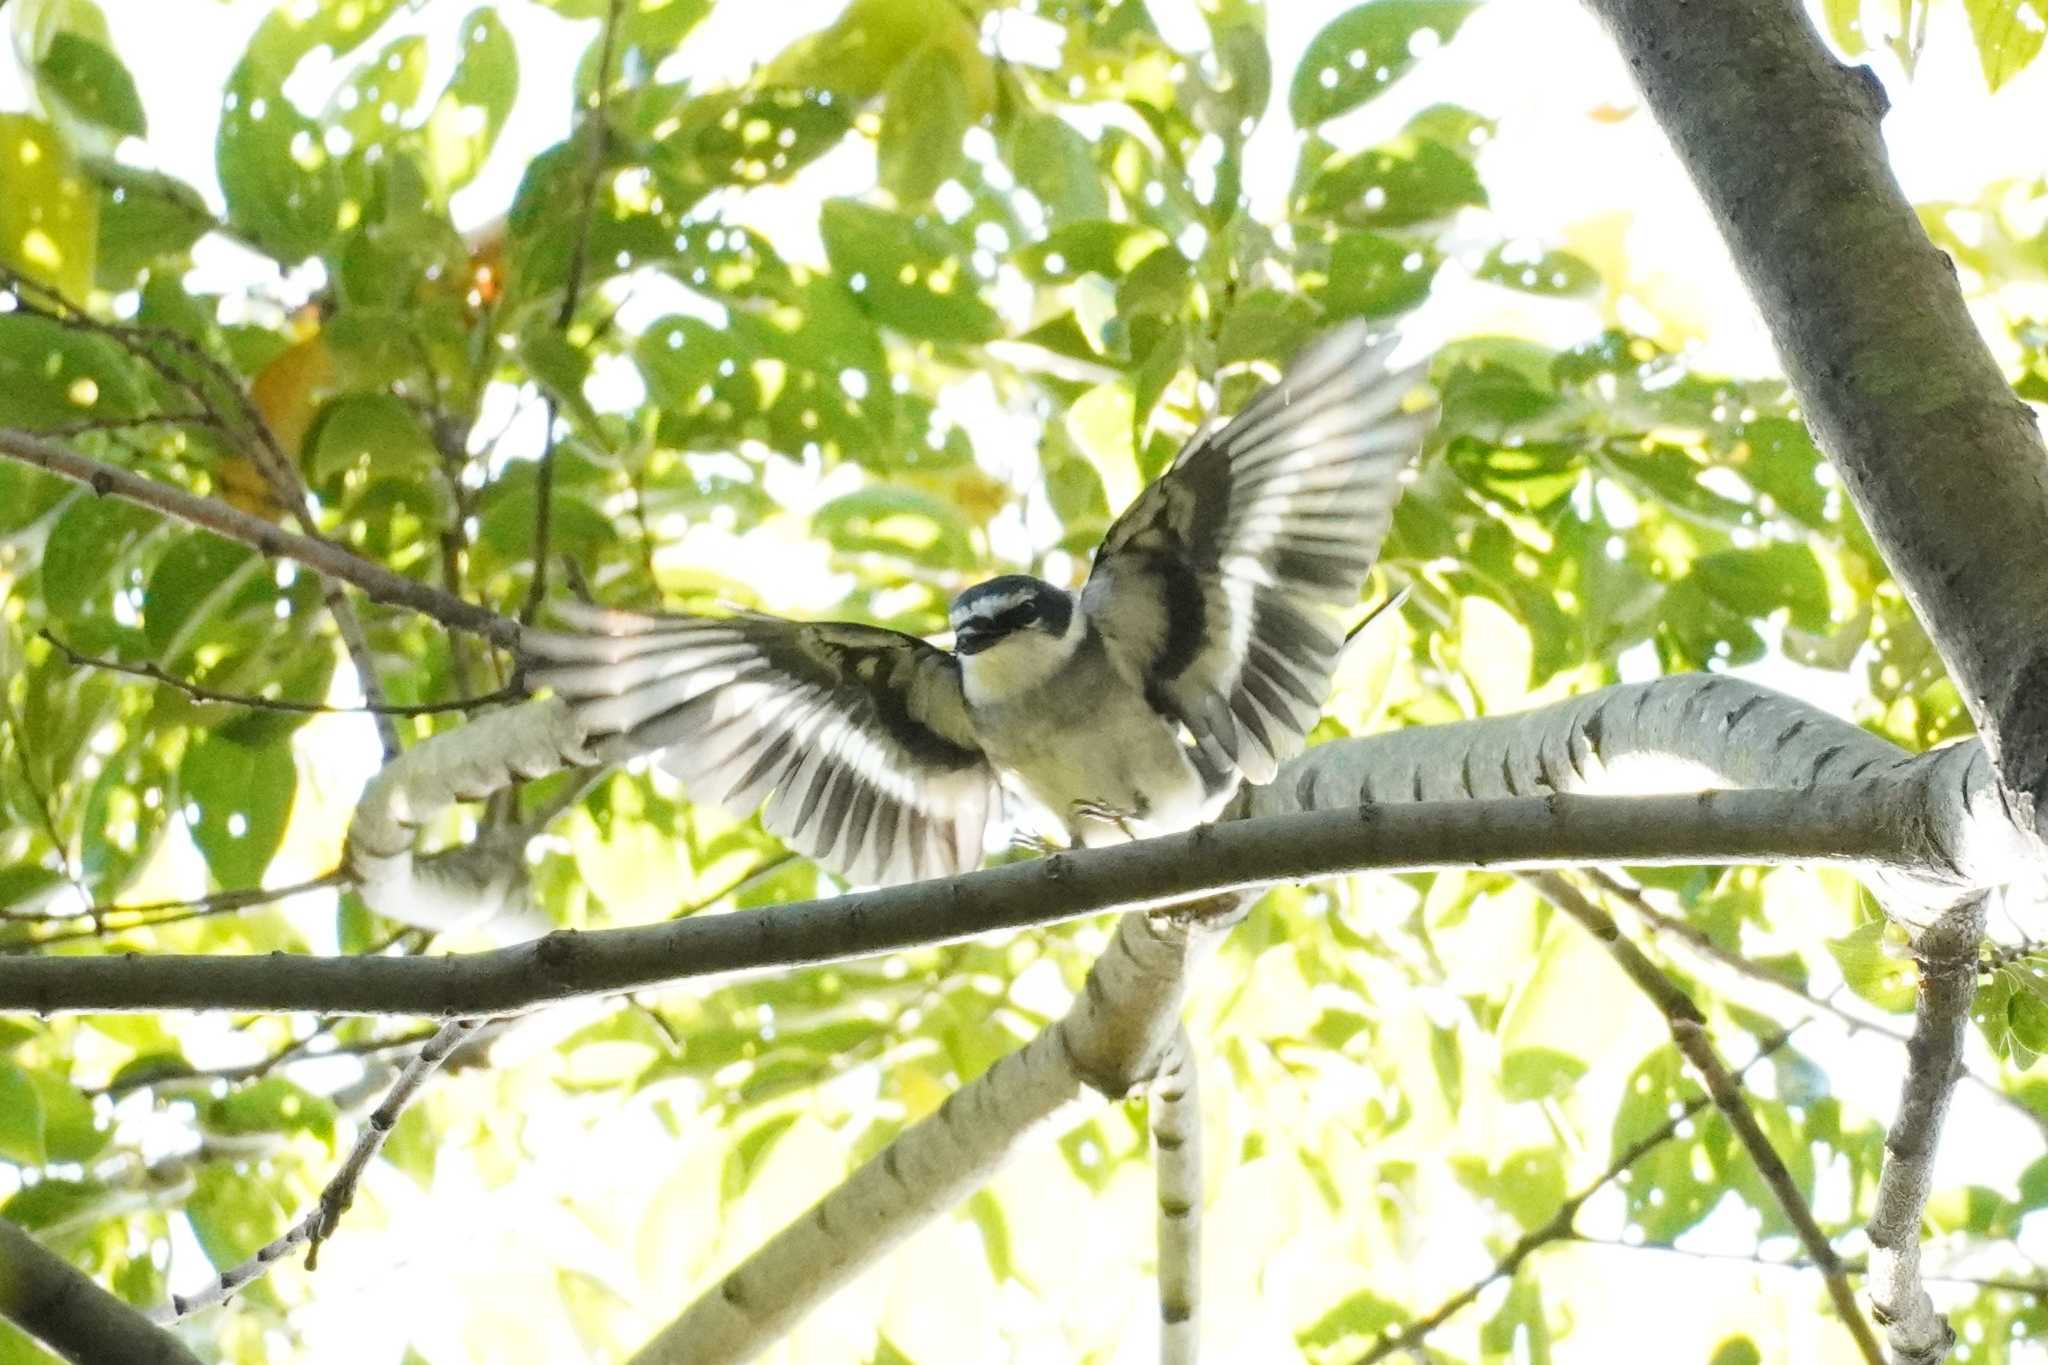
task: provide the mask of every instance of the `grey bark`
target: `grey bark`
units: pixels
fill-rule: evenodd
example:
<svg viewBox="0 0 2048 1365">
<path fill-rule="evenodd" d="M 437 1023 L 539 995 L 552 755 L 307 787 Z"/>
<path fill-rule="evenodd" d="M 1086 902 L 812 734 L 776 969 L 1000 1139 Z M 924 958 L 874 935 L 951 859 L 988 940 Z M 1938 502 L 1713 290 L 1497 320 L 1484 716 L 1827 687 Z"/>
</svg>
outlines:
<svg viewBox="0 0 2048 1365">
<path fill-rule="evenodd" d="M 1610 32 L 1714 218 L 1770 331 L 1808 421 L 1951 672 L 1991 754 L 2021 826 L 2048 838 L 2048 459 L 2031 410 L 2014 395 L 1971 322 L 1949 261 L 1931 243 L 1888 167 L 1879 126 L 1887 102 L 1874 74 L 1836 62 L 1793 0 L 1587 0 Z"/>
</svg>

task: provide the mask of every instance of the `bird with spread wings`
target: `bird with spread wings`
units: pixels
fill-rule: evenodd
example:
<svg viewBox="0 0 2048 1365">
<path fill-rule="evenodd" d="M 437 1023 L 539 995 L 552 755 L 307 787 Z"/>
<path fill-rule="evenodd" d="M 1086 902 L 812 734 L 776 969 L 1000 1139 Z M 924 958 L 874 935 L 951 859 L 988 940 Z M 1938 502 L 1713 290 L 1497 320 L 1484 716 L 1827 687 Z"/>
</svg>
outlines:
<svg viewBox="0 0 2048 1365">
<path fill-rule="evenodd" d="M 1344 638 L 1337 613 L 1355 606 L 1390 524 L 1402 470 L 1415 458 L 1434 419 L 1417 372 L 1386 368 L 1394 343 L 1353 322 L 1321 336 L 1233 419 L 1201 430 L 1111 526 L 1078 595 L 1026 575 L 1005 575 L 962 592 L 952 605 L 953 649 L 883 627 L 742 613 L 713 617 L 560 607 L 566 631 L 527 631 L 520 650 L 526 680 L 563 696 L 601 759 L 656 752 L 692 794 L 742 814 L 760 805 L 764 827 L 854 883 L 884 883 L 953 874 L 979 864 L 986 826 L 1006 785 L 1047 808 L 1086 843 L 1184 828 L 1214 815 L 1241 781 L 1268 782 L 1316 724 Z"/>
</svg>

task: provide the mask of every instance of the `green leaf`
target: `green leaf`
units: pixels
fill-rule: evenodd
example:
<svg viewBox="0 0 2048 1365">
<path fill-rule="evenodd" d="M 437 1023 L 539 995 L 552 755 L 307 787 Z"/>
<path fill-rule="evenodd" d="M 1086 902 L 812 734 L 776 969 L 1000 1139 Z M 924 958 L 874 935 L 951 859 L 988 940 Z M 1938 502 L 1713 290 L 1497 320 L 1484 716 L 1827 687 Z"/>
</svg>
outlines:
<svg viewBox="0 0 2048 1365">
<path fill-rule="evenodd" d="M 438 454 L 418 415 L 404 401 L 388 393 L 349 393 L 327 402 L 316 422 L 310 439 L 309 474 L 315 484 L 358 469 L 367 470 L 372 477 L 418 477 L 430 474 L 438 467 Z"/>
<path fill-rule="evenodd" d="M 47 1162 L 44 1115 L 40 1092 L 27 1071 L 9 1061 L 0 1060 L 0 1159 L 25 1167 L 41 1166 Z"/>
<path fill-rule="evenodd" d="M 1113 282 L 1169 243 L 1164 233 L 1149 226 L 1101 220 L 1083 220 L 1064 223 L 1038 242 L 1022 247 L 1012 257 L 1013 262 L 1030 277 L 1045 283 L 1066 283 L 1092 272 Z"/>
<path fill-rule="evenodd" d="M 1109 206 L 1107 192 L 1087 139 L 1057 114 L 1032 112 L 1019 115 L 1011 124 L 1003 145 L 1004 157 L 1020 184 L 1046 206 L 1051 221 L 1057 224 L 1107 217 Z"/>
<path fill-rule="evenodd" d="M 1313 1324 L 1296 1334 L 1297 1345 L 1305 1350 L 1335 1348 L 1350 1343 L 1361 1346 L 1378 1338 L 1389 1328 L 1405 1324 L 1410 1316 L 1404 1308 L 1363 1289 L 1350 1295 L 1325 1313 Z"/>
<path fill-rule="evenodd" d="M 1312 127 L 1369 101 L 1410 69 L 1421 58 L 1452 39 L 1468 15 L 1478 6 L 1468 0 L 1368 0 L 1334 19 L 1311 40 L 1294 75 L 1289 94 L 1290 113 L 1299 127 Z"/>
<path fill-rule="evenodd" d="M 223 1271 L 242 1264 L 284 1230 L 291 1215 L 283 1200 L 283 1191 L 276 1180 L 257 1178 L 227 1162 L 205 1162 L 198 1168 L 193 1191 L 183 1210 L 202 1249 L 216 1268 Z M 239 1292 L 267 1303 L 275 1303 L 275 1293 L 261 1277 Z"/>
<path fill-rule="evenodd" d="M 67 620 L 83 612 L 89 602 L 97 613 L 107 611 L 128 551 L 147 533 L 164 525 L 159 517 L 130 504 L 87 496 L 74 498 L 51 530 L 38 574 L 44 603 L 53 620 Z"/>
<path fill-rule="evenodd" d="M 2048 33 L 2048 11 L 2040 0 L 1963 0 L 1987 85 L 1993 93 L 2036 58 Z"/>
<path fill-rule="evenodd" d="M 23 1227 L 33 1230 L 51 1227 L 70 1220 L 90 1215 L 112 1192 L 98 1181 L 78 1181 L 46 1176 L 11 1196 L 0 1209 L 0 1214 Z M 0 1129 L 5 1127 L 4 1120 L 0 1120 Z M 46 1358 L 38 1357 L 39 1364 Z"/>
<path fill-rule="evenodd" d="M 282 1134 L 309 1133 L 331 1147 L 335 1138 L 336 1107 L 330 1100 L 307 1091 L 282 1077 L 271 1076 L 240 1086 L 207 1104 L 201 1118 L 202 1126 L 215 1133 L 232 1136 L 267 1133 Z"/>
<path fill-rule="evenodd" d="M 64 875 L 52 869 L 24 862 L 0 867 L 0 909 L 24 915 L 38 912 L 63 892 L 71 884 Z"/>
<path fill-rule="evenodd" d="M 520 72 L 516 44 L 493 9 L 476 8 L 461 22 L 462 51 L 453 75 L 423 126 L 426 165 L 444 195 L 469 183 L 484 166 L 517 98 Z"/>
<path fill-rule="evenodd" d="M 1470 161 L 1434 140 L 1406 138 L 1324 163 L 1297 201 L 1297 212 L 1311 216 L 1327 216 L 1356 226 L 1397 227 L 1444 220 L 1461 207 L 1486 205 L 1486 194 Z"/>
<path fill-rule="evenodd" d="M 1854 993 L 1870 1003 L 1890 1012 L 1903 1012 L 1912 1008 L 1916 996 L 1910 960 L 1894 954 L 1886 949 L 1887 923 L 1881 919 L 1871 919 L 1844 936 L 1827 940 L 1827 947 L 1841 971 L 1845 982 Z"/>
<path fill-rule="evenodd" d="M 0 393 L 6 394 L 5 422 L 11 426 L 41 429 L 89 419 L 116 419 L 137 416 L 146 406 L 135 363 L 111 341 L 23 312 L 0 313 Z"/>
<path fill-rule="evenodd" d="M 27 114 L 0 113 L 0 166 L 5 166 L 5 193 L 0 193 L 0 264 L 48 286 L 75 303 L 83 303 L 95 277 L 99 198 L 80 170 L 64 139 L 48 124 Z M 10 410 L 7 420 L 12 426 L 21 424 Z M 0 390 L 12 394 L 12 385 L 0 383 Z"/>
<path fill-rule="evenodd" d="M 281 842 L 297 788 L 297 772 L 289 746 L 281 744 L 252 749 L 213 732 L 198 736 L 179 767 L 179 786 L 187 802 L 197 810 L 190 822 L 191 833 L 220 886 L 237 888 L 259 885 L 265 868 Z"/>
<path fill-rule="evenodd" d="M 356 145 L 370 145 L 389 140 L 401 127 L 404 116 L 418 100 L 424 88 L 429 58 L 428 44 L 422 35 L 410 34 L 392 40 L 368 60 L 358 64 L 349 81 L 336 90 L 321 118 L 323 123 L 346 130 Z"/>
<path fill-rule="evenodd" d="M 839 551 L 850 554 L 885 553 L 931 567 L 958 569 L 970 568 L 976 561 L 965 521 L 952 503 L 908 488 L 877 487 L 862 489 L 831 500 L 812 514 L 812 529 Z"/>
<path fill-rule="evenodd" d="M 56 1163 L 88 1162 L 106 1147 L 112 1136 L 111 1131 L 100 1127 L 95 1120 L 92 1102 L 78 1088 L 62 1077 L 45 1070 L 33 1070 L 26 1073 L 36 1091 L 41 1111 L 47 1160 Z"/>
<path fill-rule="evenodd" d="M 1718 1344 L 1709 1360 L 1708 1365 L 1763 1365 L 1763 1356 L 1752 1340 L 1746 1336 L 1729 1337 Z"/>
<path fill-rule="evenodd" d="M 1517 1102 L 1545 1099 L 1568 1093 L 1587 1070 L 1587 1064 L 1580 1058 L 1549 1048 L 1525 1046 L 1508 1053 L 1502 1058 L 1501 1077 L 1501 1092 L 1504 1098 Z"/>
<path fill-rule="evenodd" d="M 182 256 L 198 239 L 215 226 L 212 214 L 196 190 L 172 176 L 104 161 L 88 163 L 86 172 L 99 189 L 99 220 L 96 260 L 97 284 L 114 291 L 132 286 L 136 275 L 163 257 Z"/>
<path fill-rule="evenodd" d="M 244 581 L 244 574 L 262 561 L 252 549 L 207 532 L 194 530 L 178 537 L 165 551 L 152 570 L 144 593 L 144 636 L 151 650 L 163 659 L 175 658 L 181 638 L 193 624 L 195 615 L 217 610 L 225 598 Z"/>
<path fill-rule="evenodd" d="M 1846 57 L 1855 58 L 1869 49 L 1864 37 L 1860 18 L 1863 0 L 1823 0 L 1823 11 L 1830 36 Z"/>
<path fill-rule="evenodd" d="M 1408 244 L 1379 234 L 1363 231 L 1341 231 L 1331 248 L 1327 282 L 1317 299 L 1332 320 L 1356 316 L 1373 318 L 1392 316 L 1418 306 L 1427 295 L 1442 258 L 1429 246 Z"/>
<path fill-rule="evenodd" d="M 962 165 L 961 140 L 972 118 L 958 55 L 949 45 L 930 42 L 902 62 L 888 83 L 883 98 L 878 155 L 878 178 L 902 206 L 922 203 Z"/>
<path fill-rule="evenodd" d="M 1803 544 L 1777 543 L 1755 548 L 1724 551 L 1706 555 L 1695 561 L 1690 574 L 1714 599 L 1745 618 L 1761 618 L 1782 607 L 1789 610 L 1792 625 L 1807 631 L 1826 630 L 1830 620 L 1827 578 L 1812 550 Z"/>
<path fill-rule="evenodd" d="M 1509 243 L 1492 249 L 1474 272 L 1477 278 L 1523 292 L 1549 297 L 1586 297 L 1597 293 L 1602 286 L 1597 270 L 1581 258 L 1568 252 L 1554 251 L 1530 254 Z"/>
<path fill-rule="evenodd" d="M 933 220 L 912 218 L 846 199 L 827 200 L 821 211 L 820 230 L 831 265 L 857 297 L 863 309 L 883 324 L 910 335 L 945 342 L 976 343 L 993 339 L 1001 331 L 997 314 L 980 298 L 965 246 Z"/>
<path fill-rule="evenodd" d="M 36 72 L 42 87 L 77 115 L 123 136 L 144 137 L 147 133 L 147 121 L 135 84 L 125 65 L 106 46 L 73 32 L 60 32 L 53 36 Z"/>
</svg>

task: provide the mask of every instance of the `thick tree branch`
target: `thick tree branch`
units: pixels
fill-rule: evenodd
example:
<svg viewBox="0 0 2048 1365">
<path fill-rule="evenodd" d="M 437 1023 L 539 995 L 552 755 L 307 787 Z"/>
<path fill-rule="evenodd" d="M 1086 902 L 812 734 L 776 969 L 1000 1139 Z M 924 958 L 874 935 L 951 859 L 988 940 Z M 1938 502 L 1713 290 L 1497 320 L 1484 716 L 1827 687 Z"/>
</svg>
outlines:
<svg viewBox="0 0 2048 1365">
<path fill-rule="evenodd" d="M 1347 805 L 1612 790 L 1618 785 L 1675 790 L 1713 783 L 1741 788 L 1814 789 L 1881 776 L 1894 781 L 1900 830 L 1920 867 L 1903 875 L 1879 873 L 1874 879 L 1889 914 L 1917 930 L 1973 887 L 2001 884 L 2035 866 L 2032 837 L 2014 828 L 1983 747 L 1971 741 L 1917 756 L 1794 698 L 1724 675 L 1696 674 L 1607 688 L 1523 713 L 1398 731 L 1318 745 L 1291 763 L 1277 782 L 1245 792 L 1237 808 L 1251 814 Z"/>
<path fill-rule="evenodd" d="M 214 499 L 205 498 L 91 458 L 28 431 L 0 427 L 0 454 L 83 484 L 101 496 L 116 496 L 257 549 L 262 555 L 287 557 L 318 573 L 355 586 L 373 600 L 401 606 L 436 619 L 452 629 L 478 634 L 507 649 L 517 644 L 517 622 L 430 585 L 402 576 L 329 542 L 294 533 Z"/>
<path fill-rule="evenodd" d="M 1248 908 L 1247 897 L 1224 896 L 1154 914 L 1127 913 L 1067 1014 L 948 1098 L 938 1110 L 910 1127 L 732 1271 L 636 1354 L 632 1365 L 715 1365 L 746 1360 L 767 1348 L 812 1308 L 923 1224 L 979 1188 L 1009 1155 L 1036 1133 L 1068 1125 L 1088 1088 L 1115 1099 L 1161 1075 L 1173 1056 L 1180 1012 L 1192 973 Z"/>
<path fill-rule="evenodd" d="M 1621 863 L 1655 864 L 1832 862 L 1862 867 L 1909 866 L 1919 846 L 1892 780 L 1874 780 L 1794 792 L 1704 792 L 1686 796 L 1610 798 L 1569 795 L 1373 806 L 1233 821 L 1121 846 L 1068 852 L 937 881 L 751 911 L 587 933 L 557 932 L 527 944 L 474 954 L 411 958 L 163 956 L 0 958 L 0 1011 L 219 1009 L 456 1016 L 516 1013 L 551 1002 L 706 976 L 822 963 L 1221 892 L 1350 872 Z"/>
<path fill-rule="evenodd" d="M 1674 1042 L 1699 1077 L 1821 1273 L 1835 1309 L 1868 1365 L 1884 1365 L 1882 1354 L 1849 1284 L 1839 1257 L 1783 1161 L 1763 1131 L 1733 1075 L 1706 1031 L 1704 1016 L 1687 992 L 1622 934 L 1612 918 L 1558 874 L 1539 872 L 1525 877 L 1538 891 L 1595 937 L 1623 971 L 1663 1014 Z"/>
<path fill-rule="evenodd" d="M 100 1287 L 91 1278 L 45 1248 L 12 1221 L 0 1220 L 0 1315 L 76 1365 L 102 1365 L 117 1361 L 129 1365 L 198 1365 L 198 1359 L 169 1332 L 151 1324 L 142 1313 Z"/>
<path fill-rule="evenodd" d="M 1950 263 L 1930 242 L 1887 165 L 1879 124 L 1886 99 L 1873 74 L 1837 63 L 1794 0 L 1724 0 L 1711 4 L 1672 4 L 1665 0 L 1587 0 L 1609 29 L 1714 218 L 1771 332 L 1805 415 L 1953 675 L 2014 803 L 2017 822 L 2048 838 L 2048 459 L 2030 409 L 2014 395 L 1972 324 Z"/>
<path fill-rule="evenodd" d="M 1977 979 L 1978 949 L 1986 920 L 1983 897 L 1971 897 L 1916 939 L 1914 948 L 1922 970 L 1914 1034 L 1908 1045 L 1908 1065 L 1898 1113 L 1886 1137 L 1886 1158 L 1868 1231 L 1872 1246 L 1870 1264 L 1872 1305 L 1890 1340 L 1894 1365 L 1940 1365 L 1957 1339 L 1945 1317 L 1937 1313 L 1923 1285 L 1919 1262 L 1921 1222 L 1931 1190 L 1935 1152 L 1963 1061 L 1963 1044 Z"/>
</svg>

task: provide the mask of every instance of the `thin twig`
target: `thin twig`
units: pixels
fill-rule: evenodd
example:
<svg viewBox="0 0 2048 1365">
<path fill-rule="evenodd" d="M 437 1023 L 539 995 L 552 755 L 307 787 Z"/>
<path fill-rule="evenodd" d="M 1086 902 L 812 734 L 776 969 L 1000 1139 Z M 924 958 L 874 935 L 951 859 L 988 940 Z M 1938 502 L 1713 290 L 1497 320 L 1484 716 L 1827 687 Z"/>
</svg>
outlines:
<svg viewBox="0 0 2048 1365">
<path fill-rule="evenodd" d="M 597 194 L 609 141 L 608 106 L 614 50 L 625 0 L 610 0 L 601 35 L 593 103 L 577 131 L 586 145 L 584 171 L 563 296 L 556 317 L 556 329 L 566 334 L 575 318 L 587 267 L 588 247 Z M 536 469 L 533 568 L 527 598 L 519 616 L 522 623 L 530 623 L 537 617 L 546 594 L 551 539 L 552 501 L 559 415 L 554 397 L 546 398 L 547 423 L 544 447 Z"/>
<path fill-rule="evenodd" d="M 1679 1107 L 1664 1123 L 1613 1155 L 1607 1167 L 1591 1181 L 1563 1201 L 1546 1222 L 1524 1233 L 1483 1276 L 1443 1301 L 1435 1310 L 1375 1344 L 1356 1364 L 1369 1365 L 1401 1351 L 1413 1350 L 1452 1317 L 1477 1300 L 1491 1284 L 1514 1275 L 1525 1261 L 1542 1247 L 1580 1237 L 1574 1226 L 1578 1213 L 1591 1198 L 1644 1157 L 1674 1137 L 1685 1124 L 1716 1101 L 1709 1095 L 1698 1096 Z M 1736 1074 L 1739 1078 L 1787 1045 L 1797 1029 L 1797 1025 L 1763 1042 L 1755 1056 Z"/>
<path fill-rule="evenodd" d="M 1703 1261 L 1748 1264 L 1762 1268 L 1807 1271 L 1816 1269 L 1811 1262 L 1803 1258 L 1777 1259 L 1754 1252 L 1736 1252 L 1690 1247 L 1664 1242 L 1633 1242 L 1622 1239 L 1598 1237 L 1576 1232 L 1571 1239 L 1579 1244 L 1625 1250 L 1655 1252 Z M 1950 1272 L 1930 1272 L 1923 1275 L 1924 1280 L 2028 1295 L 2037 1299 L 2048 1299 L 2048 1279 L 2029 1280 L 2005 1276 L 1972 1275 Z M 1871 1271 L 1863 1258 L 1848 1258 L 1843 1261 L 1843 1269 L 1852 1276 L 1867 1276 Z"/>
<path fill-rule="evenodd" d="M 1793 978 L 1720 945 L 1699 928 L 1651 904 L 1643 889 L 1601 868 L 1588 868 L 1582 873 L 1625 904 L 1653 930 L 1675 936 L 1700 955 L 1743 976 L 1793 996 L 1815 1010 L 1835 1018 L 1852 1032 L 1869 1032 L 1908 1046 L 1912 1035 L 1889 1024 L 1853 1013 L 1831 998 L 1814 994 Z M 1967 1068 L 1961 1077 L 1995 1102 L 2027 1120 L 2048 1142 L 2048 1118 L 2002 1087 L 1996 1081 Z M 2002 948 L 1988 956 L 1992 965 L 2000 965 L 2038 946 L 2029 944 Z"/>
<path fill-rule="evenodd" d="M 355 714 L 370 713 L 407 717 L 463 711 L 514 701 L 522 695 L 517 689 L 506 688 L 484 695 L 441 702 L 414 704 L 370 703 L 360 706 L 337 706 L 219 691 L 172 675 L 152 661 L 133 663 L 83 654 L 44 627 L 37 634 L 60 652 L 70 665 L 115 671 L 172 687 L 201 702 L 224 704 L 254 709 L 307 714 Z"/>
<path fill-rule="evenodd" d="M 223 913 L 281 900 L 318 890 L 347 884 L 353 879 L 345 870 L 336 869 L 317 877 L 278 888 L 245 888 L 220 892 L 187 900 L 169 900 L 132 904 L 113 902 L 95 904 L 79 910 L 61 913 L 0 911 L 0 919 L 34 922 L 54 922 L 88 918 L 96 921 L 121 916 L 182 912 Z"/>
<path fill-rule="evenodd" d="M 1620 968 L 1663 1014 L 1675 1043 L 1699 1075 L 1821 1273 L 1834 1307 L 1868 1365 L 1885 1365 L 1884 1356 L 1845 1276 L 1840 1258 L 1757 1119 L 1707 1033 L 1704 1017 L 1685 990 L 1621 934 L 1613 919 L 1557 872 L 1522 873 L 1522 878 L 1600 941 Z"/>
<path fill-rule="evenodd" d="M 352 1201 L 361 1175 L 380 1150 L 401 1115 L 439 1066 L 484 1020 L 474 1018 L 454 1020 L 440 1027 L 398 1078 L 383 1103 L 367 1119 L 349 1156 L 322 1192 L 314 1208 L 284 1234 L 258 1251 L 253 1258 L 223 1273 L 212 1285 L 192 1296 L 172 1294 L 168 1302 L 152 1312 L 152 1321 L 174 1322 L 198 1310 L 224 1303 L 241 1289 L 263 1275 L 297 1245 L 307 1244 L 307 1271 L 316 1270 L 319 1246 L 332 1234 Z"/>
</svg>

